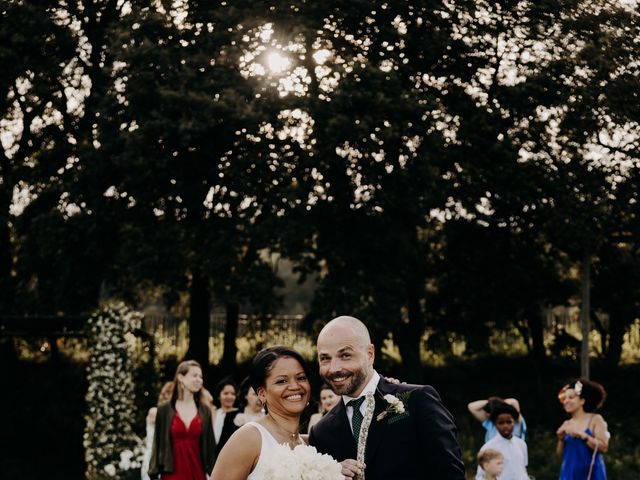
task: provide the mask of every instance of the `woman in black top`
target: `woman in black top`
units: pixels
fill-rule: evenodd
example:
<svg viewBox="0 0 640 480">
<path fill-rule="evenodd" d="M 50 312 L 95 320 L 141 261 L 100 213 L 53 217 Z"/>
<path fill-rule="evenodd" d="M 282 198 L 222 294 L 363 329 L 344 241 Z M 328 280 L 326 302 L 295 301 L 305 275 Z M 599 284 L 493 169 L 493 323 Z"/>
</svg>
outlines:
<svg viewBox="0 0 640 480">
<path fill-rule="evenodd" d="M 216 455 L 222 448 L 233 433 L 239 428 L 234 422 L 235 417 L 240 411 L 236 407 L 237 393 L 238 389 L 236 383 L 230 378 L 225 378 L 218 383 L 214 390 L 214 400 L 217 407 L 213 420 L 213 430 L 216 442 Z"/>
</svg>

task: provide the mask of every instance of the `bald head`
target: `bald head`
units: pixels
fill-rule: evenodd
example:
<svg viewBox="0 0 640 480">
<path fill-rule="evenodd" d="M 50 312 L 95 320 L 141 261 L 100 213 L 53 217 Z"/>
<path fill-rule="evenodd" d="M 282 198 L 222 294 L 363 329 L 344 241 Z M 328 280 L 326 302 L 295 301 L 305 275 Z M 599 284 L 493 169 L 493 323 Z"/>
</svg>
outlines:
<svg viewBox="0 0 640 480">
<path fill-rule="evenodd" d="M 371 344 L 370 335 L 367 328 L 364 323 L 355 317 L 347 316 L 340 316 L 333 319 L 325 325 L 319 334 L 318 343 L 323 335 L 330 336 L 348 331 L 353 338 L 360 346 L 364 346 L 366 347 Z"/>
<path fill-rule="evenodd" d="M 317 345 L 320 374 L 338 395 L 358 396 L 373 377 L 374 372 L 373 367 L 375 350 L 371 342 L 368 330 L 360 320 L 349 316 L 340 316 L 327 323 L 318 336 Z"/>
</svg>

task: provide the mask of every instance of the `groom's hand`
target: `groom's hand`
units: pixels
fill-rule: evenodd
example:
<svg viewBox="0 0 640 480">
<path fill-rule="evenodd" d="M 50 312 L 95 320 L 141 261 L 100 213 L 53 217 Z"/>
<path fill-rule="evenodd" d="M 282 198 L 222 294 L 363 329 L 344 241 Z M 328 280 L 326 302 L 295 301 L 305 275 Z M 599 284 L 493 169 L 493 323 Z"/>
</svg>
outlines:
<svg viewBox="0 0 640 480">
<path fill-rule="evenodd" d="M 354 459 L 347 459 L 341 462 L 342 469 L 342 473 L 345 477 L 347 479 L 355 478 L 357 474 L 358 475 L 364 471 L 365 465 L 361 463 Z"/>
</svg>

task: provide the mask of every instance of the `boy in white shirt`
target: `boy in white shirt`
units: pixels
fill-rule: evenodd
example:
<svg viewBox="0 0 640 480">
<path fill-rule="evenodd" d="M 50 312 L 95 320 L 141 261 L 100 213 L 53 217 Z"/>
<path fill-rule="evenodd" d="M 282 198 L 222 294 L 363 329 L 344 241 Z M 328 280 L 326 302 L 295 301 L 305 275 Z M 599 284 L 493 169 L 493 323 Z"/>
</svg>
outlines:
<svg viewBox="0 0 640 480">
<path fill-rule="evenodd" d="M 505 404 L 495 408 L 491 415 L 491 420 L 495 424 L 499 434 L 484 444 L 480 451 L 481 452 L 488 449 L 496 450 L 502 454 L 504 459 L 502 473 L 498 476 L 498 480 L 529 480 L 526 468 L 528 464 L 528 455 L 526 443 L 518 437 L 513 436 L 514 427 L 519 415 L 513 406 Z M 485 472 L 479 464 L 476 476 L 476 480 L 483 480 Z"/>
<path fill-rule="evenodd" d="M 483 480 L 497 480 L 503 470 L 504 457 L 499 451 L 488 448 L 480 451 L 477 457 L 477 462 L 478 464 L 484 472 Z"/>
</svg>

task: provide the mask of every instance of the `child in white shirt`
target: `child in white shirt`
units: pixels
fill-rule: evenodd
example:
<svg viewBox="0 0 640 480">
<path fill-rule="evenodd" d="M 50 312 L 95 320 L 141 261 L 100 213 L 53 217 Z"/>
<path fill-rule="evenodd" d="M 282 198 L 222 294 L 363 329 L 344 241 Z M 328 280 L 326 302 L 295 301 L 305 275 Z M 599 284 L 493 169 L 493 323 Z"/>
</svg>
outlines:
<svg viewBox="0 0 640 480">
<path fill-rule="evenodd" d="M 503 470 L 504 457 L 499 451 L 489 448 L 479 451 L 477 459 L 477 463 L 484 473 L 483 480 L 497 480 Z"/>
<path fill-rule="evenodd" d="M 492 412 L 491 419 L 495 424 L 499 434 L 484 444 L 480 451 L 481 452 L 488 449 L 498 450 L 503 456 L 503 472 L 498 476 L 498 480 L 529 480 L 526 469 L 528 462 L 528 455 L 526 443 L 518 437 L 513 436 L 513 430 L 519 415 L 513 406 L 505 404 L 498 407 Z M 483 480 L 485 472 L 479 464 L 476 476 L 476 480 Z"/>
</svg>

